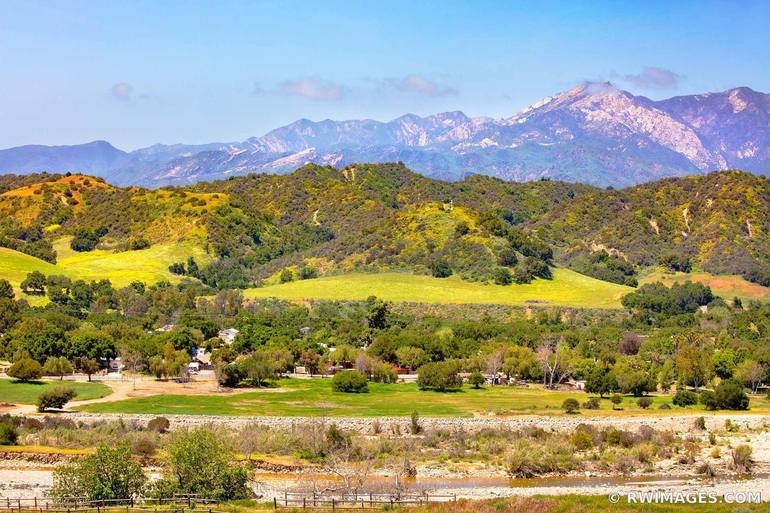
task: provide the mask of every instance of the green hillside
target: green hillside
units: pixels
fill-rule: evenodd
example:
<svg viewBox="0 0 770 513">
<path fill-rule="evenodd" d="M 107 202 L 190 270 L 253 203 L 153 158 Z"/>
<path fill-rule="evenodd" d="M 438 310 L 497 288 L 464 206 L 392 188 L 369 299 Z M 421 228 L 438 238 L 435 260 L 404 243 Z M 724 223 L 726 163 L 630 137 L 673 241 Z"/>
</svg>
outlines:
<svg viewBox="0 0 770 513">
<path fill-rule="evenodd" d="M 634 289 L 598 280 L 564 269 L 554 269 L 553 280 L 538 279 L 529 284 L 505 286 L 467 282 L 455 277 L 441 279 L 404 273 L 384 273 L 374 274 L 358 273 L 305 280 L 245 290 L 245 296 L 251 298 L 263 298 L 274 297 L 287 300 L 322 299 L 335 300 L 363 300 L 372 295 L 385 300 L 400 302 L 495 304 L 532 305 L 552 305 L 595 308 L 620 308 L 620 297 Z"/>
<path fill-rule="evenodd" d="M 16 289 L 19 295 L 35 305 L 47 302 L 46 297 L 22 294 L 20 290 L 20 284 L 30 272 L 38 271 L 46 275 L 63 275 L 75 280 L 96 281 L 108 278 L 114 287 L 125 287 L 135 280 L 153 284 L 164 279 L 176 283 L 182 278 L 169 272 L 168 267 L 173 262 L 184 259 L 192 254 L 202 262 L 206 262 L 206 256 L 200 248 L 190 243 L 160 244 L 143 250 L 114 253 L 102 250 L 83 253 L 76 253 L 68 248 L 68 239 L 62 239 L 53 245 L 61 250 L 62 257 L 55 265 L 10 249 L 0 247 L 0 278 L 7 279 Z"/>
<path fill-rule="evenodd" d="M 451 184 L 415 174 L 400 164 L 354 164 L 341 169 L 308 164 L 288 175 L 252 174 L 209 183 L 153 190 L 113 187 L 100 179 L 79 175 L 38 175 L 0 180 L 0 246 L 41 259 L 28 261 L 14 253 L 3 252 L 2 272 L 16 285 L 30 269 L 88 280 L 108 278 L 118 287 L 136 279 L 150 283 L 163 279 L 195 278 L 214 289 L 251 288 L 274 284 L 281 273 L 292 272 L 292 278 L 409 271 L 422 277 L 448 275 L 473 298 L 485 299 L 470 292 L 497 283 L 531 284 L 497 299 L 505 302 L 546 301 L 555 304 L 586 304 L 581 298 L 565 297 L 561 290 L 539 297 L 539 278 L 548 278 L 549 269 L 564 268 L 611 283 L 635 286 L 640 278 L 672 256 L 691 267 L 716 275 L 737 275 L 764 286 L 770 284 L 770 183 L 766 178 L 736 171 L 661 180 L 621 190 L 610 190 L 555 181 L 516 183 L 475 175 Z M 69 243 L 73 237 L 93 243 L 74 252 Z M 743 287 L 747 299 L 764 291 Z M 578 280 L 572 286 L 592 288 L 589 283 Z M 196 261 L 191 272 L 186 266 L 191 256 Z M 378 290 L 378 283 L 361 287 Z M 44 267 L 43 260 L 57 267 Z M 173 263 L 177 274 L 168 272 Z"/>
</svg>

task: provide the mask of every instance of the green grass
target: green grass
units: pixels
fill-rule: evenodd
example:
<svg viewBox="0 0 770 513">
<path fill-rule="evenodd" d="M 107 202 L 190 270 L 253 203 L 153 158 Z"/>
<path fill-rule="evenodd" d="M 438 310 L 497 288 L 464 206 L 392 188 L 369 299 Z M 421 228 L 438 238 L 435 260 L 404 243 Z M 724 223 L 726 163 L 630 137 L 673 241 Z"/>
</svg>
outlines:
<svg viewBox="0 0 770 513">
<path fill-rule="evenodd" d="M 568 397 L 576 398 L 582 404 L 589 396 L 582 392 L 566 392 L 545 390 L 538 386 L 519 388 L 505 386 L 484 388 L 476 390 L 466 386 L 459 391 L 443 393 L 419 390 L 416 384 L 382 384 L 370 383 L 368 393 L 352 394 L 332 392 L 330 379 L 293 379 L 280 381 L 280 388 L 247 391 L 231 395 L 160 395 L 84 405 L 80 410 L 99 413 L 132 413 L 161 414 L 280 416 L 409 416 L 414 410 L 425 416 L 471 416 L 475 414 L 513 415 L 518 414 L 562 414 L 561 403 Z M 613 410 L 609 399 L 601 400 L 601 410 L 585 410 L 580 416 L 605 415 L 693 413 L 701 408 L 676 408 L 660 411 L 657 407 L 663 403 L 670 403 L 671 396 L 653 396 L 654 405 L 649 410 L 642 410 L 636 404 L 636 398 L 626 396 L 620 410 Z M 767 410 L 767 401 L 752 399 L 752 411 Z"/>
<path fill-rule="evenodd" d="M 539 279 L 530 284 L 505 286 L 467 282 L 455 276 L 443 279 L 405 273 L 356 273 L 298 281 L 246 290 L 245 296 L 249 298 L 262 298 L 273 297 L 289 300 L 320 299 L 337 300 L 363 300 L 373 295 L 386 300 L 400 302 L 535 305 L 551 305 L 596 308 L 620 308 L 620 298 L 634 289 L 627 287 L 594 279 L 567 269 L 553 269 L 553 280 Z"/>
<path fill-rule="evenodd" d="M 615 491 L 610 485 L 605 493 L 594 495 L 565 495 L 503 498 L 490 500 L 462 500 L 447 503 L 398 508 L 393 511 L 405 513 L 511 513 L 526 512 L 549 513 L 694 513 L 757 513 L 769 511 L 767 503 L 757 504 L 691 504 L 682 502 L 673 504 L 641 504 L 629 503 L 627 497 L 621 493 L 618 503 L 613 505 L 609 500 L 607 495 Z"/>
<path fill-rule="evenodd" d="M 40 394 L 44 391 L 56 386 L 63 385 L 74 388 L 77 393 L 75 400 L 84 400 L 95 399 L 107 396 L 111 393 L 111 389 L 107 386 L 99 383 L 64 381 L 55 380 L 51 381 L 39 381 L 27 383 L 18 382 L 8 379 L 0 379 L 0 401 L 9 403 L 30 404 L 34 404 Z"/>
<path fill-rule="evenodd" d="M 208 257 L 200 246 L 192 242 L 168 244 L 157 244 L 143 250 L 114 253 L 110 251 L 101 250 L 79 253 L 72 251 L 69 247 L 69 238 L 57 239 L 54 245 L 58 255 L 57 264 L 55 265 L 16 251 L 0 247 L 0 277 L 9 280 L 19 293 L 20 284 L 31 271 L 39 271 L 46 275 L 56 274 L 68 276 L 73 279 L 92 280 L 109 279 L 115 287 L 123 287 L 136 280 L 151 284 L 162 280 L 179 281 L 180 277 L 169 272 L 167 267 L 174 262 L 186 261 L 189 256 L 194 256 L 199 263 L 208 262 Z M 20 295 L 35 305 L 47 302 L 45 297 L 25 295 Z"/>
</svg>

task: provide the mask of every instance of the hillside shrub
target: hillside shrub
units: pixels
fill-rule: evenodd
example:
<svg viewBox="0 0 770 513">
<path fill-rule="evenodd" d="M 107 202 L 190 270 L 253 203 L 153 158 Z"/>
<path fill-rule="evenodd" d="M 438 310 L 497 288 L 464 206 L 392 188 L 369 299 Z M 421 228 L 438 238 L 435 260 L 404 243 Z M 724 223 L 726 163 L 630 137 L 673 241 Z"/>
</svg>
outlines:
<svg viewBox="0 0 770 513">
<path fill-rule="evenodd" d="M 449 264 L 444 260 L 435 260 L 430 265 L 431 276 L 438 278 L 445 278 L 451 276 L 453 272 Z"/>
<path fill-rule="evenodd" d="M 595 397 L 592 397 L 587 400 L 582 405 L 583 409 L 594 410 L 596 410 L 600 408 L 600 403 L 599 399 Z"/>
<path fill-rule="evenodd" d="M 9 281 L 4 279 L 0 279 L 0 299 L 14 299 L 15 295 L 14 292 L 13 287 Z"/>
<path fill-rule="evenodd" d="M 496 284 L 505 286 L 513 284 L 513 275 L 509 269 L 505 267 L 497 267 L 493 272 L 493 279 Z"/>
<path fill-rule="evenodd" d="M 75 232 L 74 236 L 70 243 L 71 249 L 78 252 L 88 252 L 94 250 L 99 243 L 101 235 L 94 231 L 84 228 L 78 228 Z"/>
<path fill-rule="evenodd" d="M 368 383 L 366 377 L 357 371 L 353 370 L 346 370 L 336 373 L 332 379 L 332 387 L 334 391 L 348 393 L 364 393 L 368 392 Z"/>
</svg>

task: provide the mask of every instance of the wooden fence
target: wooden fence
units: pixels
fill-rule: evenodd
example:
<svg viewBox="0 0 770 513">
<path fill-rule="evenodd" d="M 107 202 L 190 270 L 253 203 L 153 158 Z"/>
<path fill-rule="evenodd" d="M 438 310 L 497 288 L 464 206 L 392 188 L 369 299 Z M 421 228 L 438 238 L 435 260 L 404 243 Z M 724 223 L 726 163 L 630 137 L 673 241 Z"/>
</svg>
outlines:
<svg viewBox="0 0 770 513">
<path fill-rule="evenodd" d="M 215 500 L 189 495 L 177 495 L 173 497 L 152 499 L 146 498 L 136 500 L 132 498 L 90 501 L 82 498 L 68 498 L 63 500 L 50 498 L 0 498 L 0 511 L 12 513 L 75 513 L 92 513 L 185 513 L 189 512 L 212 513 L 221 513 L 210 507 L 216 504 Z"/>
<path fill-rule="evenodd" d="M 385 506 L 396 506 L 425 505 L 431 503 L 456 501 L 456 495 L 406 494 L 395 495 L 385 494 L 352 494 L 342 495 L 308 494 L 285 492 L 282 498 L 276 497 L 272 500 L 275 510 L 288 509 L 303 509 L 307 510 L 318 509 L 335 511 L 354 510 L 381 509 Z"/>
</svg>

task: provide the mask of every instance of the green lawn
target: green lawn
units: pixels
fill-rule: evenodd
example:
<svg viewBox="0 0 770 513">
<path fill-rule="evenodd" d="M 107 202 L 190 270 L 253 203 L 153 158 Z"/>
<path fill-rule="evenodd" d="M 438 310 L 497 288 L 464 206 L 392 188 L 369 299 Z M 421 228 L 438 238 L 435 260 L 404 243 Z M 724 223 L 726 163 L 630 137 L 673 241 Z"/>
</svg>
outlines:
<svg viewBox="0 0 770 513">
<path fill-rule="evenodd" d="M 565 398 L 572 397 L 583 403 L 589 396 L 582 392 L 562 392 L 545 390 L 538 386 L 523 388 L 506 387 L 489 387 L 478 390 L 467 387 L 455 392 L 420 391 L 415 384 L 369 384 L 370 393 L 352 394 L 333 392 L 329 379 L 293 379 L 279 381 L 281 387 L 250 391 L 231 395 L 161 395 L 85 405 L 79 409 L 90 412 L 121 413 L 224 415 L 311 416 L 321 415 L 340 416 L 409 416 L 414 410 L 425 416 L 470 416 L 476 414 L 562 414 L 561 405 Z M 640 409 L 636 404 L 636 398 L 626 397 L 622 406 L 623 410 L 614 411 L 608 399 L 601 400 L 601 410 L 585 411 L 580 415 L 621 415 L 631 413 L 661 414 L 658 405 L 665 402 L 670 404 L 671 396 L 654 396 L 654 406 L 647 410 Z M 664 413 L 695 412 L 699 409 L 675 408 Z M 752 405 L 766 410 L 766 401 L 752 399 Z"/>
<path fill-rule="evenodd" d="M 41 393 L 55 386 L 63 385 L 72 387 L 76 390 L 77 394 L 75 401 L 101 398 L 110 394 L 111 390 L 108 386 L 98 383 L 66 381 L 39 381 L 27 383 L 18 382 L 8 379 L 0 379 L 0 402 L 27 404 L 34 404 Z"/>
<path fill-rule="evenodd" d="M 69 238 L 62 238 L 53 243 L 58 255 L 56 265 L 7 248 L 0 248 L 0 277 L 9 280 L 20 294 L 19 285 L 31 271 L 39 271 L 46 275 L 59 274 L 75 279 L 92 280 L 109 279 L 115 287 L 123 287 L 136 280 L 151 284 L 164 279 L 174 282 L 179 281 L 180 277 L 169 272 L 167 267 L 174 262 L 186 261 L 189 256 L 193 256 L 201 263 L 208 261 L 208 257 L 200 246 L 190 242 L 170 244 L 157 244 L 143 250 L 114 253 L 110 251 L 101 250 L 79 253 L 72 251 L 69 247 Z M 37 305 L 47 302 L 45 297 L 21 295 L 33 305 Z"/>
<path fill-rule="evenodd" d="M 467 282 L 455 276 L 443 279 L 405 273 L 356 273 L 298 281 L 246 290 L 245 296 L 249 298 L 262 298 L 273 297 L 290 300 L 317 299 L 342 300 L 363 300 L 373 295 L 386 300 L 400 302 L 489 304 L 536 305 L 552 305 L 595 308 L 620 308 L 620 298 L 634 289 L 628 287 L 594 279 L 567 269 L 553 269 L 553 280 L 539 279 L 530 284 L 505 286 Z"/>
</svg>

